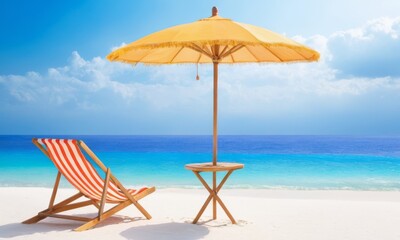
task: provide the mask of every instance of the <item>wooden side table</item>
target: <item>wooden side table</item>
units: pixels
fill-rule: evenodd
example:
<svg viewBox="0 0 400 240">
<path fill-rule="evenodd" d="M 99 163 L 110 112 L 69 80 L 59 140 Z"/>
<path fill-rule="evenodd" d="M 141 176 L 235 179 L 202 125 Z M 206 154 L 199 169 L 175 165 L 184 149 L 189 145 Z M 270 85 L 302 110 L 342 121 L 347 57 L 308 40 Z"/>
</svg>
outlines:
<svg viewBox="0 0 400 240">
<path fill-rule="evenodd" d="M 235 220 L 226 207 L 218 195 L 218 193 L 228 178 L 234 170 L 242 169 L 245 165 L 238 163 L 218 162 L 216 166 L 211 162 L 208 163 L 199 163 L 189 164 L 185 165 L 185 168 L 192 171 L 197 177 L 209 193 L 209 195 L 199 212 L 193 221 L 193 224 L 197 223 L 199 219 L 210 202 L 213 198 L 213 219 L 215 220 L 217 217 L 217 210 L 216 212 L 217 205 L 217 201 L 229 218 L 233 224 L 237 224 Z M 202 172 L 213 172 L 213 185 L 212 189 L 202 177 L 200 174 Z M 217 186 L 216 181 L 216 173 L 220 171 L 227 171 L 227 172 L 221 182 Z"/>
</svg>

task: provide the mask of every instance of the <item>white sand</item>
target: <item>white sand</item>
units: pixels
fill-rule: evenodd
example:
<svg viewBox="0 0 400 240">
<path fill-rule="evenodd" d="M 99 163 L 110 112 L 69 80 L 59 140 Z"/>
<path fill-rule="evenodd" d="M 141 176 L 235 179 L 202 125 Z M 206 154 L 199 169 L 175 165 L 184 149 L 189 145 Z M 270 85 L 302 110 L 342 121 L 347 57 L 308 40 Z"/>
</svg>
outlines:
<svg viewBox="0 0 400 240">
<path fill-rule="evenodd" d="M 207 209 L 197 226 L 190 223 L 207 197 L 207 190 L 169 189 L 158 190 L 141 201 L 142 205 L 152 214 L 153 219 L 145 220 L 135 208 L 131 206 L 92 229 L 84 232 L 75 232 L 70 230 L 80 225 L 80 222 L 49 218 L 38 223 L 30 225 L 20 224 L 20 222 L 34 215 L 40 210 L 46 209 L 52 189 L 36 188 L 0 188 L 0 239 L 120 239 L 171 239 L 175 240 L 184 239 L 260 239 L 287 240 L 294 239 L 343 240 L 347 239 L 364 240 L 383 240 L 400 239 L 400 192 L 322 191 L 251 190 L 221 190 L 220 196 L 238 222 L 237 226 L 232 224 L 220 208 L 218 218 L 214 221 L 208 221 L 211 217 L 211 207 Z M 79 215 L 90 216 L 97 210 L 93 207 L 88 207 L 75 213 Z M 59 189 L 59 200 L 76 192 L 72 189 Z"/>
</svg>

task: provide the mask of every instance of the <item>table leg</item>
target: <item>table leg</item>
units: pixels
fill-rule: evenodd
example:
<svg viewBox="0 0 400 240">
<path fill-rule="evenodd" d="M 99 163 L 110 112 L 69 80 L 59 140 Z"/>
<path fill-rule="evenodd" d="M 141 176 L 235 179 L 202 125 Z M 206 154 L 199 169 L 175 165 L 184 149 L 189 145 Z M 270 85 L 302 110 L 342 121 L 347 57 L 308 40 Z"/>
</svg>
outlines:
<svg viewBox="0 0 400 240">
<path fill-rule="evenodd" d="M 216 190 L 216 180 L 217 182 L 216 177 L 217 173 L 215 172 L 213 172 L 213 190 L 214 194 L 213 201 L 213 219 L 216 220 L 217 218 L 217 207 Z"/>
<path fill-rule="evenodd" d="M 223 209 L 227 215 L 230 219 L 233 224 L 236 224 L 236 222 L 232 215 L 231 214 L 228 210 L 225 205 L 219 197 L 218 195 L 215 195 L 215 197 L 220 205 Z"/>
<path fill-rule="evenodd" d="M 218 202 L 233 224 L 236 224 L 236 222 L 232 215 L 231 215 L 229 211 L 218 195 L 217 195 L 220 190 L 226 181 L 233 171 L 234 170 L 230 170 L 224 177 L 222 181 L 220 182 L 218 186 L 216 186 L 216 181 L 213 181 L 213 188 L 212 190 L 207 183 L 201 176 L 198 171 L 193 171 L 194 173 L 206 189 L 210 194 L 203 205 L 199 212 L 193 221 L 194 224 L 198 222 L 199 219 L 207 207 L 211 200 L 212 198 L 213 200 L 213 218 L 215 221 L 216 217 L 216 203 Z M 213 180 L 214 180 L 214 174 L 213 176 Z M 214 171 L 213 174 L 215 173 Z"/>
<path fill-rule="evenodd" d="M 233 171 L 234 170 L 230 170 L 224 177 L 223 179 L 218 186 L 216 192 L 220 192 L 219 191 L 222 187 L 226 181 Z"/>
<path fill-rule="evenodd" d="M 193 224 L 196 224 L 203 213 L 208 205 L 212 198 L 212 197 L 211 193 L 205 202 L 197 215 L 193 221 Z"/>
</svg>

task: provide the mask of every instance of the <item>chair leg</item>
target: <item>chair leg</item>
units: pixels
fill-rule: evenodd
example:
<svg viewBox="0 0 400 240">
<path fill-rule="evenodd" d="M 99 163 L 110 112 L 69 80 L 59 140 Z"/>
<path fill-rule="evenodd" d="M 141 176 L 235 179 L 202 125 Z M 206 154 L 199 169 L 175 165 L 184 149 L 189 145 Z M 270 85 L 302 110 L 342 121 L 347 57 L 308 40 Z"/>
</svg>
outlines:
<svg viewBox="0 0 400 240">
<path fill-rule="evenodd" d="M 149 220 L 153 217 L 137 202 L 133 202 L 133 203 L 140 212 Z"/>
<path fill-rule="evenodd" d="M 98 220 L 100 219 L 97 217 L 88 222 L 75 229 L 74 230 L 74 231 L 78 231 L 78 232 L 87 230 L 93 227 L 105 219 Z"/>
<path fill-rule="evenodd" d="M 101 200 L 100 203 L 98 214 L 99 221 L 100 219 L 101 221 L 101 217 L 103 213 L 104 208 L 106 201 L 107 191 L 109 183 L 110 176 L 111 172 L 110 168 L 108 168 L 106 173 L 106 177 L 104 183 L 104 187 Z"/>
<path fill-rule="evenodd" d="M 99 223 L 110 217 L 119 211 L 125 208 L 131 204 L 131 200 L 127 200 L 117 205 L 105 212 L 100 216 L 97 216 L 88 222 L 73 230 L 76 231 L 83 231 L 89 229 L 93 227 Z"/>
<path fill-rule="evenodd" d="M 31 224 L 36 223 L 46 218 L 48 216 L 42 215 L 40 214 L 42 213 L 46 213 L 50 214 L 53 213 L 53 210 L 65 206 L 74 201 L 84 195 L 80 192 L 76 194 L 55 205 L 53 205 L 51 209 L 49 208 L 46 209 L 40 212 L 35 216 L 22 222 L 24 224 Z"/>
<path fill-rule="evenodd" d="M 54 202 L 57 192 L 58 186 L 60 181 L 61 173 L 58 171 L 54 185 L 52 193 L 50 200 L 49 206 L 47 210 L 51 210 L 53 208 Z M 29 219 L 24 221 L 23 223 L 27 224 L 31 224 L 36 223 L 47 217 L 45 216 L 39 216 L 39 213 L 38 215 Z M 46 211 L 45 209 L 44 211 Z"/>
<path fill-rule="evenodd" d="M 137 201 L 155 191 L 155 187 L 153 187 L 139 194 L 132 198 L 132 200 L 129 199 L 123 202 L 100 214 L 74 230 L 75 231 L 83 231 L 89 229 L 123 209 L 132 204 L 134 204 L 138 209 L 147 219 L 151 219 L 151 216 Z M 52 210 L 48 209 L 41 212 L 37 215 L 23 222 L 23 223 L 28 224 L 35 223 L 55 213 L 90 205 L 92 204 L 97 207 L 98 204 L 90 200 L 84 202 L 76 203 L 71 205 L 67 205 L 82 196 L 82 192 L 75 195 L 53 206 Z"/>
<path fill-rule="evenodd" d="M 43 216 L 37 215 L 33 217 L 22 222 L 24 224 L 33 224 L 38 222 L 46 218 L 48 216 Z"/>
<path fill-rule="evenodd" d="M 155 187 L 150 188 L 139 194 L 134 197 L 130 194 L 127 191 L 119 182 L 115 181 L 115 182 L 120 189 L 130 201 L 131 203 L 135 205 L 135 206 L 148 220 L 152 218 L 150 214 L 138 203 L 138 199 L 139 200 L 142 198 L 155 191 Z"/>
<path fill-rule="evenodd" d="M 137 208 L 148 220 L 152 218 L 150 214 L 136 201 L 132 201 L 128 199 L 128 200 L 125 201 L 117 205 L 100 215 L 94 218 L 88 222 L 73 230 L 76 231 L 84 231 L 89 229 L 120 211 L 125 208 L 131 204 L 134 204 Z M 152 192 L 154 192 L 154 189 L 152 189 L 147 193 L 146 193 L 140 197 L 140 198 L 147 195 Z"/>
</svg>

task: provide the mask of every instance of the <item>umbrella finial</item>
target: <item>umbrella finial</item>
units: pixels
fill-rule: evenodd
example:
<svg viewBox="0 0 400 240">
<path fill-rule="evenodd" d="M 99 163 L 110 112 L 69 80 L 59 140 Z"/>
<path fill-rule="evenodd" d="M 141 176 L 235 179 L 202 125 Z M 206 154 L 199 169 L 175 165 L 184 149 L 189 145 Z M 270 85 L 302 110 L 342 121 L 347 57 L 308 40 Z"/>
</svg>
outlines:
<svg viewBox="0 0 400 240">
<path fill-rule="evenodd" d="M 212 16 L 217 16 L 218 14 L 218 8 L 214 6 L 212 9 Z"/>
</svg>

